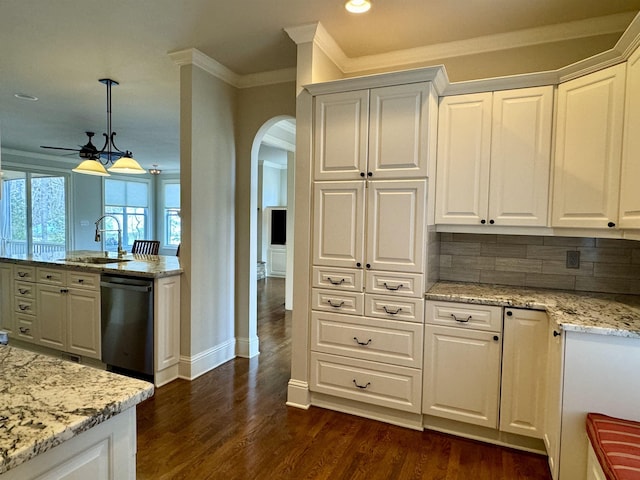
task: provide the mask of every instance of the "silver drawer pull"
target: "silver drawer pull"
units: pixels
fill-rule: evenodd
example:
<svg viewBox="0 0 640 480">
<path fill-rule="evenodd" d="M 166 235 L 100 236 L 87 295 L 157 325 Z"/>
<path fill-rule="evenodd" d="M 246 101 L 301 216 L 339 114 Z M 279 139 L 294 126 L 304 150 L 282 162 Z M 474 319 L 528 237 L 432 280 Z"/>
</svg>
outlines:
<svg viewBox="0 0 640 480">
<path fill-rule="evenodd" d="M 19 308 L 21 311 L 25 311 L 30 309 L 30 307 L 29 305 L 19 304 Z"/>
<path fill-rule="evenodd" d="M 28 293 L 31 291 L 28 289 L 23 289 L 19 288 L 18 290 L 21 295 L 23 295 Z"/>
<path fill-rule="evenodd" d="M 364 385 L 359 385 L 356 380 L 357 379 L 353 379 L 353 382 L 356 387 L 360 389 L 364 389 L 368 388 L 369 385 L 370 387 L 370 382 L 368 382 Z"/>
<path fill-rule="evenodd" d="M 402 288 L 403 286 L 403 284 L 398 284 L 396 287 L 388 285 L 385 281 L 383 284 L 386 289 L 392 291 L 396 291 Z"/>
<path fill-rule="evenodd" d="M 357 337 L 353 337 L 353 341 L 354 339 L 358 345 L 365 346 L 369 345 L 372 341 L 372 339 L 370 339 L 366 342 L 361 342 Z"/>
<path fill-rule="evenodd" d="M 27 277 L 29 275 L 28 272 L 24 272 L 18 271 L 18 276 L 22 278 Z"/>
<path fill-rule="evenodd" d="M 451 315 L 455 321 L 462 323 L 467 323 L 470 319 L 471 321 L 472 317 L 470 314 L 467 319 L 458 318 L 453 314 L 451 314 Z"/>
<path fill-rule="evenodd" d="M 387 309 L 387 307 L 385 306 L 383 306 L 383 310 L 388 314 L 395 315 L 399 313 L 402 309 L 403 308 L 399 307 L 394 311 Z"/>
<path fill-rule="evenodd" d="M 30 333 L 30 329 L 28 328 L 20 327 L 19 330 L 21 334 L 28 334 Z"/>
<path fill-rule="evenodd" d="M 344 304 L 346 302 L 342 301 L 338 304 L 334 304 L 330 298 L 328 301 L 328 303 L 329 305 L 335 308 L 341 308 Z"/>
<path fill-rule="evenodd" d="M 339 285 L 343 284 L 346 280 L 347 279 L 343 278 L 342 279 L 338 281 L 334 281 L 331 277 L 327 277 L 328 281 L 332 284 L 335 285 Z"/>
</svg>

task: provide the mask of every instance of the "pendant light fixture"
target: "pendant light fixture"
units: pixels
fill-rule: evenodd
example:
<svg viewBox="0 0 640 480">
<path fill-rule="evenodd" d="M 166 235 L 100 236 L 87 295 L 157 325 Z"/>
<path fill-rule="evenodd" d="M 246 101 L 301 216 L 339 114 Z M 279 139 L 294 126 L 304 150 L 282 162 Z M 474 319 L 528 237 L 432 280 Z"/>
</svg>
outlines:
<svg viewBox="0 0 640 480">
<path fill-rule="evenodd" d="M 98 80 L 107 86 L 107 133 L 102 133 L 105 138 L 105 143 L 101 150 L 90 156 L 90 158 L 83 161 L 75 168 L 71 171 L 78 173 L 91 175 L 106 176 L 110 175 L 107 171 L 114 173 L 137 174 L 147 173 L 132 156 L 132 152 L 127 150 L 123 151 L 116 147 L 114 139 L 117 133 L 112 131 L 111 106 L 112 106 L 111 95 L 111 90 L 113 85 L 118 85 L 119 83 L 111 79 L 106 78 Z M 107 170 L 105 166 L 112 164 Z"/>
</svg>

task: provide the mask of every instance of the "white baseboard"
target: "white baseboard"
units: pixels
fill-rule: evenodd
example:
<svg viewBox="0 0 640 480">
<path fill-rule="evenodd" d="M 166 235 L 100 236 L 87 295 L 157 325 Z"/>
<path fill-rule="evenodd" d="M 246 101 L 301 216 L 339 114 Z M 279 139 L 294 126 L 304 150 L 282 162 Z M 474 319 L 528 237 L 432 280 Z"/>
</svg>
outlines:
<svg viewBox="0 0 640 480">
<path fill-rule="evenodd" d="M 289 406 L 302 409 L 308 409 L 311 403 L 310 398 L 310 394 L 308 386 L 308 382 L 292 379 L 290 379 L 288 383 L 288 392 L 286 405 Z"/>
<path fill-rule="evenodd" d="M 244 358 L 252 358 L 260 354 L 259 347 L 259 338 L 256 336 L 252 338 L 240 337 L 236 338 L 236 356 Z"/>
<path fill-rule="evenodd" d="M 226 362 L 235 358 L 235 339 L 231 339 L 226 342 L 215 346 L 205 351 L 196 354 L 189 357 L 185 356 L 180 356 L 180 368 L 179 366 L 180 378 L 188 380 L 192 380 Z"/>
</svg>

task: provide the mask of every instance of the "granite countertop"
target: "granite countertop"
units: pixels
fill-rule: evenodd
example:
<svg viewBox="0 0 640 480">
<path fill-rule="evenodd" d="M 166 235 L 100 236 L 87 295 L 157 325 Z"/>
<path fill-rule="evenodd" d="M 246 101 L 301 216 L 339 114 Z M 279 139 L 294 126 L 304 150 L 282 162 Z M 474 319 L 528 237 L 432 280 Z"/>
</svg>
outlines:
<svg viewBox="0 0 640 480">
<path fill-rule="evenodd" d="M 118 258 L 114 251 L 105 256 L 105 252 L 81 250 L 82 251 L 69 251 L 65 253 L 53 253 L 33 255 L 17 255 L 0 257 L 0 261 L 39 266 L 62 266 L 70 270 L 78 270 L 99 273 L 114 273 L 122 275 L 157 278 L 178 275 L 182 273 L 179 258 L 174 256 L 127 254 L 122 257 L 125 262 L 117 262 Z M 114 262 L 97 264 L 85 261 L 88 257 L 111 258 Z"/>
<path fill-rule="evenodd" d="M 598 334 L 640 338 L 640 295 L 622 295 L 567 291 L 456 282 L 438 282 L 425 293 L 426 300 L 445 301 L 545 310 L 549 316 L 562 330 L 593 333 Z"/>
<path fill-rule="evenodd" d="M 154 387 L 150 383 L 12 347 L 0 345 L 0 443 L 0 474 L 5 472 L 130 408 L 153 395 Z"/>
</svg>

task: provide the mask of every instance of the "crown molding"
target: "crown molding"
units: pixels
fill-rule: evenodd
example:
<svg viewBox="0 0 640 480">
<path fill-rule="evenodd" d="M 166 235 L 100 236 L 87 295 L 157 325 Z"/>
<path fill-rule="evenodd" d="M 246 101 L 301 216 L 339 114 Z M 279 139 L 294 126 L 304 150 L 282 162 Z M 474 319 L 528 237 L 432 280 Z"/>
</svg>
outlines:
<svg viewBox="0 0 640 480">
<path fill-rule="evenodd" d="M 217 61 L 195 48 L 192 48 L 183 50 L 167 53 L 177 66 L 190 65 L 194 65 L 221 80 L 237 88 L 247 88 L 295 81 L 296 75 L 296 68 L 291 68 L 245 75 L 239 75 Z"/>
<path fill-rule="evenodd" d="M 284 28 L 284 30 L 294 42 L 296 45 L 313 42 L 315 38 L 318 27 L 320 24 L 320 22 L 315 22 L 313 23 L 305 24 L 297 26 L 289 27 Z"/>
<path fill-rule="evenodd" d="M 46 160 L 77 165 L 79 163 L 83 160 L 77 156 L 64 156 L 35 152 L 6 148 L 2 147 L 1 151 L 2 155 L 9 155 L 24 158 Z M 2 162 L 10 165 L 11 160 L 5 157 Z"/>
</svg>

